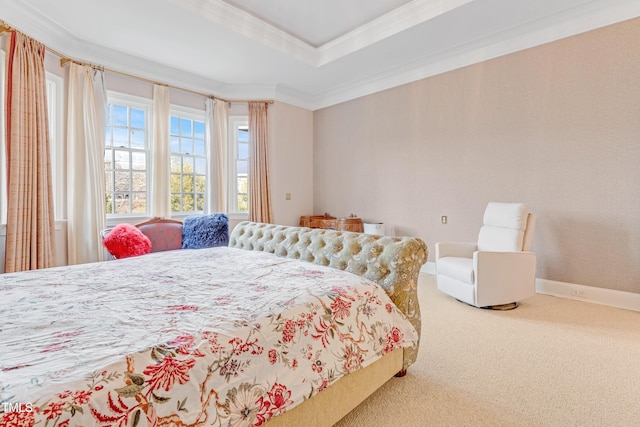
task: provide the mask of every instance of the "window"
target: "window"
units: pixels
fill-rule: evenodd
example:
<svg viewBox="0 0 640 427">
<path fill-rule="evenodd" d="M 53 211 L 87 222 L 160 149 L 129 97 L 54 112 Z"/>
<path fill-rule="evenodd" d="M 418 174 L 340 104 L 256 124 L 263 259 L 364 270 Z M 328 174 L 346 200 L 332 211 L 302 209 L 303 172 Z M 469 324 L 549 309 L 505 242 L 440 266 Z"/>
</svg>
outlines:
<svg viewBox="0 0 640 427">
<path fill-rule="evenodd" d="M 109 97 L 104 158 L 105 169 L 106 211 L 107 215 L 147 214 L 149 209 L 148 200 L 149 162 L 150 158 L 148 139 L 148 127 L 150 103 L 127 97 L 123 98 Z"/>
<path fill-rule="evenodd" d="M 106 214 L 110 221 L 131 221 L 136 217 L 148 217 L 151 213 L 152 202 L 151 185 L 151 173 L 154 147 L 150 127 L 152 115 L 152 100 L 109 91 L 104 153 Z M 170 194 L 171 215 L 178 216 L 204 213 L 208 205 L 208 196 L 211 192 L 210 175 L 209 143 L 206 138 L 206 118 L 205 111 L 172 105 L 169 125 L 169 188 L 164 189 Z M 248 116 L 230 116 L 229 126 L 228 179 L 228 213 L 245 217 L 249 210 L 248 189 L 249 144 L 248 131 Z"/>
<path fill-rule="evenodd" d="M 231 133 L 230 139 L 232 155 L 229 156 L 230 160 L 229 172 L 230 176 L 229 203 L 229 208 L 230 212 L 239 213 L 248 213 L 248 169 L 249 149 L 248 126 L 248 118 L 236 116 L 230 118 L 230 124 L 229 128 Z"/>
<path fill-rule="evenodd" d="M 5 88 L 5 66 L 6 62 L 5 57 L 5 51 L 0 48 L 0 224 L 5 224 L 7 217 L 7 185 L 6 176 L 7 172 L 6 167 L 5 125 L 4 124 L 5 118 L 5 114 L 4 110 L 5 106 L 5 96 L 4 92 Z"/>
<path fill-rule="evenodd" d="M 63 187 L 64 177 L 64 151 L 61 147 L 63 141 L 62 134 L 63 124 L 62 120 L 63 102 L 63 79 L 56 75 L 46 72 L 46 93 L 50 146 L 51 170 L 52 185 L 54 208 L 54 218 L 61 221 L 64 217 L 64 191 Z M 4 96 L 5 85 L 1 83 L 0 88 L 0 223 L 5 224 L 7 207 L 6 178 L 7 172 L 5 155 L 6 151 L 5 138 L 4 115 L 5 100 Z M 5 82 L 5 51 L 0 48 L 0 82 Z"/>
<path fill-rule="evenodd" d="M 64 178 L 65 154 L 63 133 L 64 125 L 63 121 L 64 111 L 64 79 L 51 73 L 46 73 L 46 89 L 48 116 L 50 146 L 51 172 L 55 218 L 57 220 L 61 220 L 65 218 L 65 199 Z"/>
<path fill-rule="evenodd" d="M 174 109 L 171 114 L 170 125 L 170 173 L 171 209 L 172 213 L 203 213 L 206 203 L 207 161 L 204 114 L 200 112 Z"/>
</svg>

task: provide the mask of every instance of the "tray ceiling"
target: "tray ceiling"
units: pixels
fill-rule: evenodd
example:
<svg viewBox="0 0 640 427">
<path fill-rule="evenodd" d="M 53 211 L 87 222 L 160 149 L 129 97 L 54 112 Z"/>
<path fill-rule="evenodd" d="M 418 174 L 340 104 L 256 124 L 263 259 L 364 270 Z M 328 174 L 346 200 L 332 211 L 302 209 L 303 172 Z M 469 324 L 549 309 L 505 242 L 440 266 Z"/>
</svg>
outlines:
<svg viewBox="0 0 640 427">
<path fill-rule="evenodd" d="M 633 0 L 324 0 L 112 0 L 106 2 L 79 0 L 0 0 L 0 18 L 66 56 L 172 85 L 230 98 L 271 98 L 310 109 L 317 109 L 443 72 L 624 20 L 640 16 L 640 2 Z"/>
</svg>

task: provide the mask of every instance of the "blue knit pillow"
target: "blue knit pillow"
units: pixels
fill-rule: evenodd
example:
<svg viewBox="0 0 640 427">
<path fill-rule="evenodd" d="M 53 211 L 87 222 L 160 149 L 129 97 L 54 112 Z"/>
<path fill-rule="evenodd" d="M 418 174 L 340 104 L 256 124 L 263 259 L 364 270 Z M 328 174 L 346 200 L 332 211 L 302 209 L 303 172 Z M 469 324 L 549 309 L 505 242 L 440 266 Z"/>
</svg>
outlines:
<svg viewBox="0 0 640 427">
<path fill-rule="evenodd" d="M 229 241 L 228 217 L 224 214 L 220 213 L 215 214 L 191 216 L 186 217 L 183 222 L 182 241 L 182 249 L 195 249 L 220 246 L 227 246 Z"/>
</svg>

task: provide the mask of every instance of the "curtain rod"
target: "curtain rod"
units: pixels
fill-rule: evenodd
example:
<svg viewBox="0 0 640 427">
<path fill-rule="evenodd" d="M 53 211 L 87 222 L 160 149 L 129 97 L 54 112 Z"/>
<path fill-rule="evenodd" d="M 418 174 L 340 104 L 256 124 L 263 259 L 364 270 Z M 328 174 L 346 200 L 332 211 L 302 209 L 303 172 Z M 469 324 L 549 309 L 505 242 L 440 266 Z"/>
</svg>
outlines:
<svg viewBox="0 0 640 427">
<path fill-rule="evenodd" d="M 15 31 L 20 32 L 20 30 L 19 30 L 3 21 L 4 20 L 0 20 L 0 35 L 1 35 L 5 32 Z M 57 51 L 45 45 L 44 47 L 45 49 L 59 57 L 63 57 L 66 56 Z"/>
<path fill-rule="evenodd" d="M 209 98 L 231 103 L 234 102 L 263 102 L 269 104 L 274 104 L 275 101 L 270 99 L 266 100 L 249 100 L 227 99 L 214 95 L 162 83 L 149 79 L 118 71 L 112 69 L 108 69 L 103 66 L 72 59 L 46 46 L 45 48 L 60 58 L 60 67 L 63 67 L 72 62 L 80 65 L 89 66 L 92 68 L 111 73 L 143 81 L 148 83 L 162 85 L 182 91 Z M 0 34 L 9 31 L 19 31 L 0 19 Z"/>
<path fill-rule="evenodd" d="M 226 99 L 216 95 L 208 94 L 201 92 L 176 86 L 159 82 L 153 80 L 123 72 L 107 68 L 103 66 L 76 60 L 68 57 L 61 55 L 60 66 L 63 67 L 70 63 L 74 63 L 81 65 L 88 66 L 92 68 L 111 73 L 138 80 L 152 84 L 156 84 L 165 86 L 189 93 L 230 103 L 235 102 L 263 102 L 265 103 L 272 104 L 276 101 L 270 99 L 266 100 L 250 100 L 230 99 Z"/>
</svg>

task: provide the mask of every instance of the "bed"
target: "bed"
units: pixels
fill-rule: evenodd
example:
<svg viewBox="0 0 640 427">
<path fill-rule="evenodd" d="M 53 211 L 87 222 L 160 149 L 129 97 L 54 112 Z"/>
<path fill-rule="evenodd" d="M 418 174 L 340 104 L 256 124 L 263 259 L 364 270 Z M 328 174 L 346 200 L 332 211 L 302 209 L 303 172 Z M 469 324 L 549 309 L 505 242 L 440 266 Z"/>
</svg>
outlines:
<svg viewBox="0 0 640 427">
<path fill-rule="evenodd" d="M 234 228 L 228 247 L 160 252 L 121 260 L 2 275 L 0 279 L 0 402 L 0 425 L 99 426 L 226 426 L 331 425 L 393 376 L 402 373 L 417 359 L 421 318 L 415 289 L 420 268 L 427 258 L 427 248 L 422 240 L 244 222 Z"/>
</svg>

